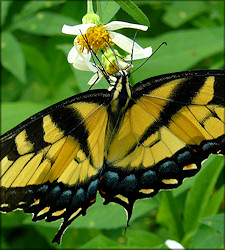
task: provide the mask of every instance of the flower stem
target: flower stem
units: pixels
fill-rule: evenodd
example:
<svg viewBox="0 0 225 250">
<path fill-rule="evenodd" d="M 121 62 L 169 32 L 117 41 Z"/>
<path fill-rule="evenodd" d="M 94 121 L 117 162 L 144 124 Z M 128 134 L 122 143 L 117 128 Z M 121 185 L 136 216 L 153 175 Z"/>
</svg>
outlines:
<svg viewBox="0 0 225 250">
<path fill-rule="evenodd" d="M 95 12 L 93 11 L 93 7 L 92 0 L 87 0 L 87 13 L 93 12 L 91 13 Z"/>
</svg>

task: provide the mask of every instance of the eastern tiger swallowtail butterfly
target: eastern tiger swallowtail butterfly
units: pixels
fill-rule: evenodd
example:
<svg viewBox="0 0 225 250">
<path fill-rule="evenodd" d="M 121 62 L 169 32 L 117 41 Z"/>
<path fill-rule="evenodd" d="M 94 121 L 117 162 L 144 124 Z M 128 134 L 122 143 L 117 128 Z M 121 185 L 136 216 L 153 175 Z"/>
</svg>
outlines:
<svg viewBox="0 0 225 250">
<path fill-rule="evenodd" d="M 133 87 L 129 84 L 129 72 L 120 70 L 116 75 L 116 81 L 111 90 L 91 90 L 77 95 L 62 101 L 40 112 L 26 120 L 2 136 L 0 140 L 1 156 L 1 183 L 0 192 L 1 196 L 0 211 L 9 212 L 16 209 L 22 209 L 27 213 L 33 213 L 33 221 L 44 219 L 48 222 L 63 219 L 61 226 L 52 242 L 60 242 L 63 233 L 73 220 L 80 215 L 85 215 L 88 207 L 95 203 L 96 195 L 98 191 L 104 199 L 104 204 L 111 202 L 118 203 L 126 209 L 129 221 L 134 203 L 138 199 L 152 197 L 161 190 L 175 188 L 182 184 L 184 178 L 193 176 L 200 170 L 202 161 L 212 154 L 225 154 L 224 120 L 225 112 L 225 97 L 223 96 L 225 88 L 225 70 L 199 70 L 168 74 L 150 78 L 138 83 Z"/>
</svg>

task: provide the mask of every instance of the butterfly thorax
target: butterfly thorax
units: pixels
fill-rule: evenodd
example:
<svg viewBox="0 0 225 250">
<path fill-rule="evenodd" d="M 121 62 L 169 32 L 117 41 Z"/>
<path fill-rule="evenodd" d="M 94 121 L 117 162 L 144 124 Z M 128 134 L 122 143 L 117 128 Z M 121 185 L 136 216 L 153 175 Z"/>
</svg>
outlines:
<svg viewBox="0 0 225 250">
<path fill-rule="evenodd" d="M 131 86 L 129 82 L 129 73 L 125 71 L 121 71 L 123 72 L 118 72 L 116 76 L 117 80 L 113 89 L 112 90 L 112 98 L 110 108 L 112 113 L 117 114 L 119 114 L 126 109 L 131 98 L 132 93 Z"/>
</svg>

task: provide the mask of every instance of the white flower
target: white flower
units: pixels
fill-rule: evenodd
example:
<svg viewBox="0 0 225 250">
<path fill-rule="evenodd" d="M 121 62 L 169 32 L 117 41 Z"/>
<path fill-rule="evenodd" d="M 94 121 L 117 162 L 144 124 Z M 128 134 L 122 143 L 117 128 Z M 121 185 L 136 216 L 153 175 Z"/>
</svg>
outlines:
<svg viewBox="0 0 225 250">
<path fill-rule="evenodd" d="M 102 49 L 106 51 L 106 46 L 107 48 L 109 43 L 111 45 L 115 44 L 122 49 L 130 54 L 123 59 L 126 60 L 131 60 L 131 54 L 133 54 L 133 60 L 135 60 L 149 57 L 152 53 L 152 47 L 143 48 L 135 42 L 127 37 L 123 35 L 113 31 L 118 29 L 125 28 L 131 28 L 145 31 L 149 28 L 143 25 L 135 24 L 119 21 L 113 21 L 105 25 L 98 25 L 98 26 L 93 23 L 83 24 L 72 26 L 64 25 L 62 29 L 63 33 L 77 36 L 74 41 L 74 45 L 70 51 L 67 58 L 69 63 L 72 63 L 74 68 L 81 70 L 96 72 L 99 72 L 95 66 L 90 61 L 91 57 L 89 45 L 93 51 L 97 52 Z M 96 80 L 97 76 L 93 76 L 93 79 Z M 93 81 L 89 81 L 89 84 L 92 85 Z M 99 76 L 102 77 L 101 73 Z M 85 42 L 88 41 L 88 44 Z"/>
<path fill-rule="evenodd" d="M 170 248 L 168 249 L 174 249 L 172 250 L 176 249 L 180 249 L 180 250 L 185 248 L 181 245 L 181 244 L 176 241 L 172 240 L 166 240 L 165 245 L 166 245 Z"/>
</svg>

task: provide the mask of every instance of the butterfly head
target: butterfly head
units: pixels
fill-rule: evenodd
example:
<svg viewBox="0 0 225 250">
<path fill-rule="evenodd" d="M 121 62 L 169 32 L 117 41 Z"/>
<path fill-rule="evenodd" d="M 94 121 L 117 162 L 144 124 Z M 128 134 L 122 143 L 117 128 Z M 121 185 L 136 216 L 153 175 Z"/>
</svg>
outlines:
<svg viewBox="0 0 225 250">
<path fill-rule="evenodd" d="M 107 89 L 110 91 L 116 91 L 116 88 L 119 92 L 121 88 L 122 89 L 123 86 L 126 87 L 126 85 L 130 85 L 129 82 L 130 73 L 127 69 L 125 70 L 120 70 L 113 76 L 111 76 L 109 77 L 110 81 L 110 87 Z"/>
<path fill-rule="evenodd" d="M 124 85 L 130 85 L 129 83 L 130 71 L 131 67 L 132 69 L 132 65 L 128 65 L 130 66 L 125 69 L 121 69 L 121 68 L 114 74 L 116 75 L 110 76 L 109 75 L 110 83 L 110 87 L 107 89 L 110 91 L 115 90 L 118 86 L 119 84 L 120 86 L 120 82 Z"/>
</svg>

